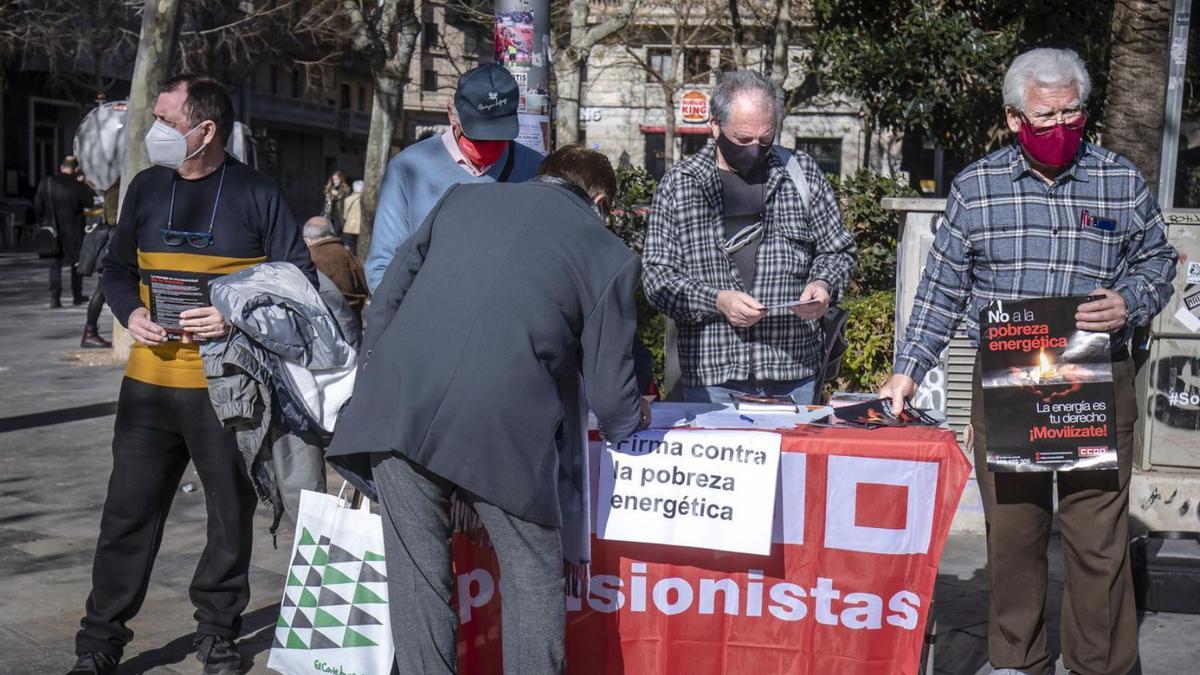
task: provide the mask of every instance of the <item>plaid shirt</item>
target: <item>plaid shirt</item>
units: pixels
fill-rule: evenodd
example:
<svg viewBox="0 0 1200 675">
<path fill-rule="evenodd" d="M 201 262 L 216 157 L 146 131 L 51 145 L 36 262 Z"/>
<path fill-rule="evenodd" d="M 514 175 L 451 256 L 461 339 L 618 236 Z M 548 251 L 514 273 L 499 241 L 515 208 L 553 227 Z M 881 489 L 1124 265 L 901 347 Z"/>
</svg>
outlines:
<svg viewBox="0 0 1200 675">
<path fill-rule="evenodd" d="M 798 191 L 787 176 L 786 167 L 773 152 L 768 159 L 769 171 L 765 188 L 764 233 L 756 255 L 757 271 L 750 285 L 741 278 L 731 257 L 719 248 L 724 236 L 722 189 L 715 158 L 715 143 L 711 141 L 703 150 L 676 165 L 660 182 L 652 206 L 643 257 L 645 291 L 649 300 L 678 323 L 679 363 L 686 386 L 716 385 L 731 380 L 797 380 L 813 376 L 822 358 L 822 336 L 818 321 L 800 319 L 784 308 L 775 310 L 749 328 L 733 328 L 715 306 L 719 290 L 745 291 L 767 306 L 798 300 L 809 281 L 826 281 L 836 302 L 856 266 L 857 254 L 853 240 L 843 223 L 835 195 L 815 161 L 805 153 L 796 153 L 811 193 L 810 211 L 806 214 Z"/>
<path fill-rule="evenodd" d="M 1115 290 L 1123 297 L 1127 310 L 1127 326 L 1113 336 L 1114 350 L 1127 342 L 1134 326 L 1147 325 L 1170 299 L 1178 252 L 1167 243 L 1162 215 L 1139 171 L 1128 160 L 1098 146 L 1083 143 L 1074 165 L 1049 184 L 1033 172 L 1017 145 L 1009 145 L 968 166 L 954 180 L 916 296 L 913 313 L 893 370 L 921 382 L 925 373 L 939 362 L 939 357 L 965 314 L 969 336 L 977 345 L 979 309 L 993 300 L 1084 295 L 1101 288 Z"/>
</svg>

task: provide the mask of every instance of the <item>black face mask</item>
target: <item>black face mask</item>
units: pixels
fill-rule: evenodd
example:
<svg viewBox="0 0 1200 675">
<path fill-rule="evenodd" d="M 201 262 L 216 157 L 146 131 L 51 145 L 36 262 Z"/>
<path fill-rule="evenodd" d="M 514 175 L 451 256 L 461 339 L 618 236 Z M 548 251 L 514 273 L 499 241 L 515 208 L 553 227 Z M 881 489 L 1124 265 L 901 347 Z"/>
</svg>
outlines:
<svg viewBox="0 0 1200 675">
<path fill-rule="evenodd" d="M 762 145 L 757 143 L 743 146 L 734 142 L 722 132 L 717 136 L 717 145 L 726 163 L 740 176 L 746 177 L 754 173 L 763 163 L 769 155 L 772 149 L 772 143 Z"/>
</svg>

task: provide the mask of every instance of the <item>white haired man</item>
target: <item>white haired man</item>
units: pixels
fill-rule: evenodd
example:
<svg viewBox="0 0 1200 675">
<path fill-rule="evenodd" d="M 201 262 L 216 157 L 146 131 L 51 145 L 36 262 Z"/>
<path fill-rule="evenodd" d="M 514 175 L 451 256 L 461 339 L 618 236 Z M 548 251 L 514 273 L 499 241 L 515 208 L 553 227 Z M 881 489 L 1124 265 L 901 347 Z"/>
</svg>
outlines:
<svg viewBox="0 0 1200 675">
<path fill-rule="evenodd" d="M 677 322 L 679 358 L 685 400 L 727 403 L 733 393 L 789 395 L 799 404 L 811 403 L 823 356 L 820 320 L 843 291 L 857 263 L 857 251 L 841 217 L 836 197 L 815 160 L 801 152 L 793 153 L 803 180 L 790 179 L 787 165 L 793 154 L 773 144 L 782 114 L 782 94 L 771 80 L 753 71 L 733 71 L 722 76 L 712 95 L 711 140 L 704 149 L 673 167 L 660 183 L 652 205 L 643 257 L 646 298 Z M 788 309 L 783 305 L 812 300 Z"/>
<path fill-rule="evenodd" d="M 1007 71 L 1003 90 L 1007 125 L 1018 141 L 966 167 L 954 180 L 892 377 L 879 393 L 899 406 L 935 364 L 965 314 L 971 339 L 978 341 L 979 308 L 992 300 L 1092 294 L 1102 298 L 1079 305 L 1075 317 L 1077 329 L 1111 333 L 1119 469 L 1112 471 L 1073 471 L 1056 473 L 1066 581 L 1062 610 L 1062 648 L 1065 666 L 1074 674 L 1127 674 L 1137 661 L 1137 623 L 1128 551 L 1127 509 L 1136 404 L 1128 342 L 1134 327 L 1148 324 L 1170 298 L 1178 253 L 1166 242 L 1162 216 L 1141 174 L 1128 160 L 1082 139 L 1090 80 L 1080 57 L 1068 50 L 1036 49 L 1017 56 Z M 985 506 L 990 594 L 988 652 L 994 672 L 1007 675 L 1052 673 L 1043 614 L 1047 587 L 1047 551 L 1053 515 L 1054 473 L 990 473 L 986 463 L 987 437 L 978 358 L 975 365 L 972 412 L 976 474 Z M 1098 218 L 1111 227 L 1095 227 Z"/>
</svg>

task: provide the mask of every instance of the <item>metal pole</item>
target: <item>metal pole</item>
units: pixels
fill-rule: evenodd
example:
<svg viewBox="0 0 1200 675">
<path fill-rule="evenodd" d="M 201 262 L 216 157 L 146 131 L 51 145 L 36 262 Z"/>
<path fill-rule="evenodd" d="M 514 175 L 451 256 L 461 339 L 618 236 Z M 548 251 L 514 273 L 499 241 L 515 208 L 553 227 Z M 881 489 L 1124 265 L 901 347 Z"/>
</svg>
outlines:
<svg viewBox="0 0 1200 675">
<path fill-rule="evenodd" d="M 519 106 L 520 132 L 517 141 L 543 154 L 549 153 L 550 131 L 550 105 L 548 81 L 550 50 L 549 21 L 549 0 L 495 0 L 495 15 L 494 49 L 496 62 L 509 70 L 517 81 L 521 94 Z"/>
<path fill-rule="evenodd" d="M 1180 133 L 1182 100 L 1184 93 L 1184 77 L 1187 60 L 1188 33 L 1189 29 L 1191 0 L 1175 0 L 1175 5 L 1172 24 L 1167 90 L 1164 108 L 1164 120 L 1158 189 L 1158 201 L 1161 208 L 1170 208 L 1174 206 L 1174 197 L 1178 150 Z"/>
</svg>

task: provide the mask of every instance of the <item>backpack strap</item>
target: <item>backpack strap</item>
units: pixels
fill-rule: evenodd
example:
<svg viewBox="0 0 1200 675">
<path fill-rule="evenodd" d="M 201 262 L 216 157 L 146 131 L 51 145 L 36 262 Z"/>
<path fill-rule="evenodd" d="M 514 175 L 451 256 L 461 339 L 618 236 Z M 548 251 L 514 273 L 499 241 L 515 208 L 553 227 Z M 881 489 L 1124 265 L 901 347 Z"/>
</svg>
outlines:
<svg viewBox="0 0 1200 675">
<path fill-rule="evenodd" d="M 506 160 L 501 172 L 496 181 L 500 183 L 505 183 L 509 182 L 515 161 L 516 145 L 516 141 L 509 141 Z"/>
<path fill-rule="evenodd" d="M 785 164 L 786 170 L 791 181 L 796 188 L 800 196 L 805 213 L 809 211 L 811 197 L 809 185 L 805 176 L 793 151 L 779 145 L 774 145 L 773 150 L 781 162 Z"/>
</svg>

